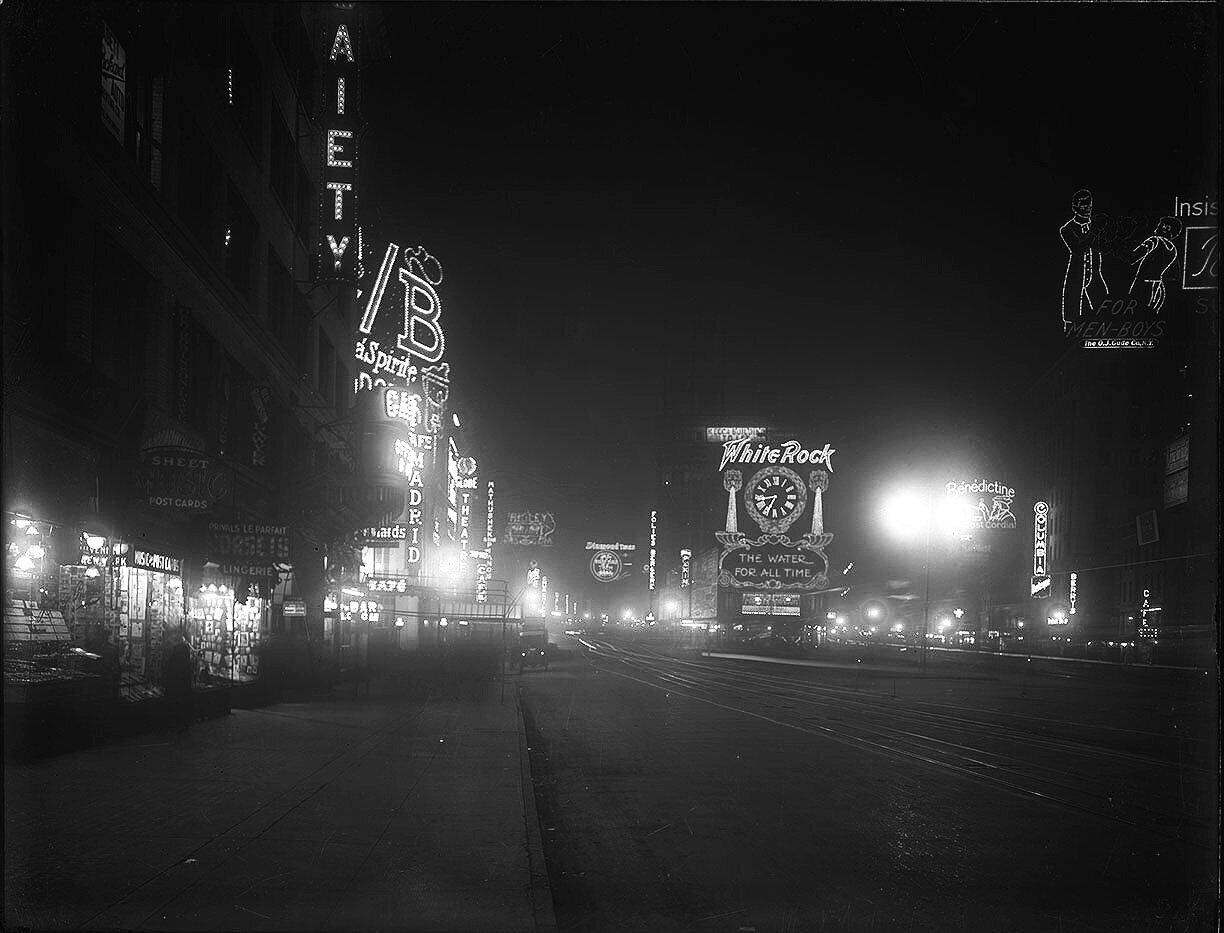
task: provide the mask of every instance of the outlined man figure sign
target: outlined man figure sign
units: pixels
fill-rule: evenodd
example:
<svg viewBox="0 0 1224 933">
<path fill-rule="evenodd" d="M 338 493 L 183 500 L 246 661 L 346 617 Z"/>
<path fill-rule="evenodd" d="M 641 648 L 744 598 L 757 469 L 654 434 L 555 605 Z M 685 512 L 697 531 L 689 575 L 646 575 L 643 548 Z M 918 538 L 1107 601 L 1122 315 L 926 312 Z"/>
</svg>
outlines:
<svg viewBox="0 0 1224 933">
<path fill-rule="evenodd" d="M 1134 250 L 1135 274 L 1130 287 L 1129 294 L 1143 299 L 1147 307 L 1157 311 L 1161 310 L 1166 300 L 1165 276 L 1178 260 L 1178 248 L 1174 242 L 1181 232 L 1181 223 L 1175 217 L 1161 217 L 1152 235 L 1143 240 Z"/>
<path fill-rule="evenodd" d="M 1059 234 L 1068 252 L 1062 292 L 1062 322 L 1067 327 L 1092 314 L 1109 292 L 1103 276 L 1097 230 L 1093 223 L 1093 199 L 1090 191 L 1081 188 L 1072 198 L 1073 216 L 1059 228 Z"/>
</svg>

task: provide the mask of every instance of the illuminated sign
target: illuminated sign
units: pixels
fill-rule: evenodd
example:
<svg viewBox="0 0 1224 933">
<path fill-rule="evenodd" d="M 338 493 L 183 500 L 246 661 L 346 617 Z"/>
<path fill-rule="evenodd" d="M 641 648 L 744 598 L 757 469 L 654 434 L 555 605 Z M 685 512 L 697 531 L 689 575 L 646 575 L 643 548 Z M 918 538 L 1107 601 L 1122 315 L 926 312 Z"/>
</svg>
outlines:
<svg viewBox="0 0 1224 933">
<path fill-rule="evenodd" d="M 133 547 L 125 562 L 129 566 L 142 569 L 176 575 L 181 574 L 183 562 L 181 558 Z"/>
<path fill-rule="evenodd" d="M 328 27 L 329 53 L 324 63 L 322 96 L 324 102 L 321 139 L 322 157 L 318 235 L 316 250 L 316 281 L 337 280 L 356 285 L 361 273 L 357 211 L 358 115 L 358 48 L 356 31 L 350 26 L 351 8 L 342 10 L 338 4 L 332 6 L 333 17 Z"/>
<path fill-rule="evenodd" d="M 295 597 L 286 597 L 282 605 L 282 614 L 287 617 L 304 617 L 306 614 L 305 598 Z"/>
<path fill-rule="evenodd" d="M 598 582 L 605 583 L 620 579 L 623 569 L 623 563 L 618 553 L 611 550 L 601 550 L 595 552 L 591 558 L 589 564 L 591 574 Z"/>
<path fill-rule="evenodd" d="M 1077 608 L 1076 604 L 1077 600 L 1077 581 L 1078 575 L 1075 571 L 1070 574 L 1069 591 L 1069 613 L 1072 615 L 1076 614 Z"/>
<path fill-rule="evenodd" d="M 218 567 L 218 574 L 223 577 L 247 577 L 268 580 L 278 580 L 281 570 L 277 565 L 242 563 L 220 563 Z"/>
<path fill-rule="evenodd" d="M 505 539 L 507 543 L 525 546 L 552 546 L 552 535 L 557 527 L 553 513 L 524 511 L 508 513 Z"/>
<path fill-rule="evenodd" d="M 414 430 L 424 423 L 425 417 L 422 405 L 422 398 L 420 394 L 395 388 L 386 388 L 384 395 L 384 412 L 389 419 L 402 421 Z"/>
<path fill-rule="evenodd" d="M 692 553 L 691 549 L 685 548 L 680 550 L 681 562 L 681 588 L 686 588 L 690 586 L 691 582 L 691 561 Z"/>
<path fill-rule="evenodd" d="M 436 406 L 444 405 L 449 388 L 449 365 L 442 362 L 446 341 L 441 324 L 442 304 L 437 289 L 443 278 L 442 264 L 422 247 L 403 249 L 393 243 L 387 246 L 383 259 L 370 289 L 365 309 L 359 323 L 354 355 L 358 365 L 355 391 L 389 385 L 409 385 L 421 378 L 427 401 Z M 441 424 L 441 410 L 427 412 L 428 430 L 437 434 Z"/>
<path fill-rule="evenodd" d="M 366 579 L 364 584 L 368 590 L 372 592 L 395 593 L 404 594 L 408 588 L 408 582 L 404 577 L 372 576 Z"/>
<path fill-rule="evenodd" d="M 480 562 L 477 568 L 476 601 L 480 603 L 487 602 L 488 594 L 488 582 L 492 578 L 493 568 L 492 545 L 494 541 L 494 494 L 495 488 L 493 480 L 487 483 L 486 512 L 486 530 L 484 540 L 485 549 L 477 555 Z"/>
<path fill-rule="evenodd" d="M 448 440 L 447 457 L 447 532 L 450 539 L 455 541 L 459 523 L 458 508 L 458 484 L 459 480 L 458 463 L 458 453 L 455 439 L 451 436 Z"/>
<path fill-rule="evenodd" d="M 1033 576 L 1031 579 L 1031 596 L 1035 598 L 1045 598 L 1051 596 L 1051 578 L 1047 576 Z"/>
<path fill-rule="evenodd" d="M 253 563 L 287 563 L 289 559 L 289 547 L 288 526 L 245 523 L 209 522 L 208 527 L 211 548 L 209 556 L 215 559 L 235 559 Z"/>
<path fill-rule="evenodd" d="M 1103 277 L 1100 246 L 1098 240 L 1099 232 L 1093 221 L 1093 196 L 1087 189 L 1081 189 L 1072 196 L 1072 217 L 1063 223 L 1058 232 L 1068 254 L 1061 294 L 1061 317 L 1064 325 L 1072 325 L 1092 315 L 1099 302 L 1110 293 Z"/>
<path fill-rule="evenodd" d="M 1033 558 L 1033 575 L 1038 576 L 1047 575 L 1047 557 L 1048 517 L 1049 505 L 1043 501 L 1039 501 L 1034 504 L 1034 535 Z"/>
<path fill-rule="evenodd" d="M 763 439 L 766 434 L 766 428 L 762 426 L 733 426 L 729 427 L 721 426 L 716 427 L 708 426 L 705 430 L 705 441 L 712 443 L 724 443 L 745 438 L 756 439 Z"/>
<path fill-rule="evenodd" d="M 631 552 L 636 550 L 636 544 L 610 543 L 602 543 L 591 541 L 585 543 L 585 550 L 598 550 L 602 551 L 607 550 L 612 551 Z"/>
<path fill-rule="evenodd" d="M 801 615 L 800 598 L 798 594 L 743 594 L 741 608 L 742 613 L 746 615 L 797 616 Z"/>
<path fill-rule="evenodd" d="M 398 545 L 408 540 L 409 536 L 409 527 L 407 523 L 399 522 L 386 525 L 365 527 L 357 535 L 358 543 L 365 547 L 382 547 Z"/>
<path fill-rule="evenodd" d="M 950 482 L 945 485 L 948 498 L 959 498 L 964 500 L 967 529 L 976 530 L 1010 530 L 1016 528 L 1016 518 L 1010 508 L 1015 496 L 1015 490 L 1000 482 L 983 480 L 969 482 Z M 968 501 L 975 493 L 978 497 L 976 505 L 970 505 Z M 986 503 L 986 495 L 991 496 L 991 504 Z"/>
<path fill-rule="evenodd" d="M 659 514 L 657 509 L 650 509 L 650 555 L 649 562 L 646 566 L 646 574 L 650 584 L 650 589 L 655 589 L 655 545 L 657 540 L 659 524 Z"/>
<path fill-rule="evenodd" d="M 122 145 L 124 141 L 126 102 L 126 52 L 104 20 L 102 26 L 101 89 L 101 105 L 102 123 Z"/>
<path fill-rule="evenodd" d="M 827 444 L 818 449 L 807 449 L 798 440 L 791 440 L 777 446 L 761 443 L 751 438 L 742 438 L 726 441 L 723 445 L 722 460 L 719 467 L 720 471 L 732 464 L 800 464 L 823 465 L 832 473 L 833 469 L 831 458 L 837 449 Z"/>
<path fill-rule="evenodd" d="M 190 451 L 167 449 L 145 451 L 142 457 L 142 498 L 151 506 L 157 509 L 180 513 L 200 513 L 209 511 L 215 503 L 228 498 L 232 488 L 231 474 L 227 468 L 215 464 L 208 458 Z"/>
<path fill-rule="evenodd" d="M 468 545 L 471 507 L 470 509 L 471 494 L 469 491 L 464 490 L 460 494 L 459 526 L 460 554 L 460 562 L 461 566 L 466 564 L 468 553 Z"/>
<path fill-rule="evenodd" d="M 1217 226 L 1187 226 L 1184 232 L 1184 258 L 1182 282 L 1184 290 L 1217 290 L 1219 286 L 1218 277 L 1219 242 Z"/>
<path fill-rule="evenodd" d="M 823 529 L 823 492 L 828 488 L 829 473 L 824 470 L 811 470 L 806 480 L 787 466 L 769 465 L 760 469 L 745 483 L 740 470 L 727 470 L 724 474 L 724 486 L 728 492 L 726 529 L 715 535 L 724 547 L 717 563 L 719 586 L 751 589 L 812 591 L 828 588 L 829 561 L 825 549 L 834 537 Z M 745 511 L 761 529 L 761 536 L 755 539 L 738 530 L 736 494 L 742 488 Z M 788 531 L 802 516 L 810 499 L 812 504 L 810 530 L 794 540 Z M 826 462 L 833 451 L 826 447 L 827 453 L 816 451 L 818 461 Z M 726 446 L 723 461 L 728 463 Z"/>
</svg>

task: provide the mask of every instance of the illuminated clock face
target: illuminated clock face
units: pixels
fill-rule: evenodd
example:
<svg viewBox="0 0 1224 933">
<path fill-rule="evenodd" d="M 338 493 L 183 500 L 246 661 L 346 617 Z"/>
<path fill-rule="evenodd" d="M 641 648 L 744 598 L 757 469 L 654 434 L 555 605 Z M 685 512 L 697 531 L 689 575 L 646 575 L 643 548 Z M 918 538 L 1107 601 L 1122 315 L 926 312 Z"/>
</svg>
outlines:
<svg viewBox="0 0 1224 933">
<path fill-rule="evenodd" d="M 797 510 L 800 503 L 800 493 L 796 484 L 789 478 L 783 475 L 774 474 L 762 478 L 751 491 L 754 506 L 761 515 L 773 521 L 784 520 Z"/>
<path fill-rule="evenodd" d="M 782 466 L 768 466 L 757 472 L 747 483 L 744 489 L 744 500 L 749 516 L 761 527 L 762 531 L 770 533 L 783 533 L 796 521 L 805 510 L 807 499 L 807 489 L 802 478 L 792 470 Z"/>
</svg>

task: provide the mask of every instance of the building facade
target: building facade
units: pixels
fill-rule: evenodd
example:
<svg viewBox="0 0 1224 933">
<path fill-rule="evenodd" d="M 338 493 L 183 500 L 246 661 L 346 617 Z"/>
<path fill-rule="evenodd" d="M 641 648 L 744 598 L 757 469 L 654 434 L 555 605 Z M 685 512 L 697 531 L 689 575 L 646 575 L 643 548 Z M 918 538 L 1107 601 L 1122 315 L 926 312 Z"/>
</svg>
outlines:
<svg viewBox="0 0 1224 933">
<path fill-rule="evenodd" d="M 28 2 L 11 11 L 5 35 L 4 210 L 6 597 L 61 610 L 76 636 L 116 655 L 126 684 L 156 684 L 166 634 L 183 626 L 202 664 L 236 681 L 259 675 L 259 647 L 277 634 L 308 640 L 335 657 L 343 640 L 339 589 L 360 570 L 351 534 L 402 510 L 403 491 L 362 481 L 350 413 L 355 367 L 347 352 L 359 307 L 356 277 L 320 274 L 321 230 L 334 217 L 326 175 L 330 98 L 320 79 L 340 14 L 356 47 L 372 34 L 359 13 L 336 5 L 154 7 L 119 4 L 78 9 L 70 17 Z M 349 77 L 348 119 L 359 104 L 356 79 Z M 39 541 L 34 562 L 26 540 Z"/>
</svg>

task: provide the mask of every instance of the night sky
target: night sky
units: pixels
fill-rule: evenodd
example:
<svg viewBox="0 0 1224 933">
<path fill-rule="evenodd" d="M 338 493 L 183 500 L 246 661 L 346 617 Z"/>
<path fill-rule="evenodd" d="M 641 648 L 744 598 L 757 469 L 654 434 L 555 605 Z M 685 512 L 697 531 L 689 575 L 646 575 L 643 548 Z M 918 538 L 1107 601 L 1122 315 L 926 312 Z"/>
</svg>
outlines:
<svg viewBox="0 0 1224 933">
<path fill-rule="evenodd" d="M 1057 302 L 1066 255 L 1057 233 L 1075 189 L 1091 187 L 1099 210 L 1154 220 L 1180 198 L 1216 197 L 1216 18 L 1212 4 L 1059 5 L 1055 4 L 679 4 L 541 5 L 511 4 L 382 5 L 386 58 L 365 64 L 362 218 L 377 253 L 387 240 L 426 245 L 445 265 L 443 320 L 457 395 L 504 506 L 553 510 L 574 561 L 570 586 L 586 586 L 583 540 L 643 540 L 655 474 L 651 448 L 664 368 L 696 356 L 706 379 L 745 369 L 762 373 L 783 398 L 770 420 L 812 424 L 808 440 L 840 447 L 837 481 L 856 493 L 828 501 L 830 528 L 861 523 L 865 489 L 930 454 L 1004 436 L 1018 396 L 1063 349 Z M 998 469 L 969 455 L 968 470 Z"/>
</svg>

